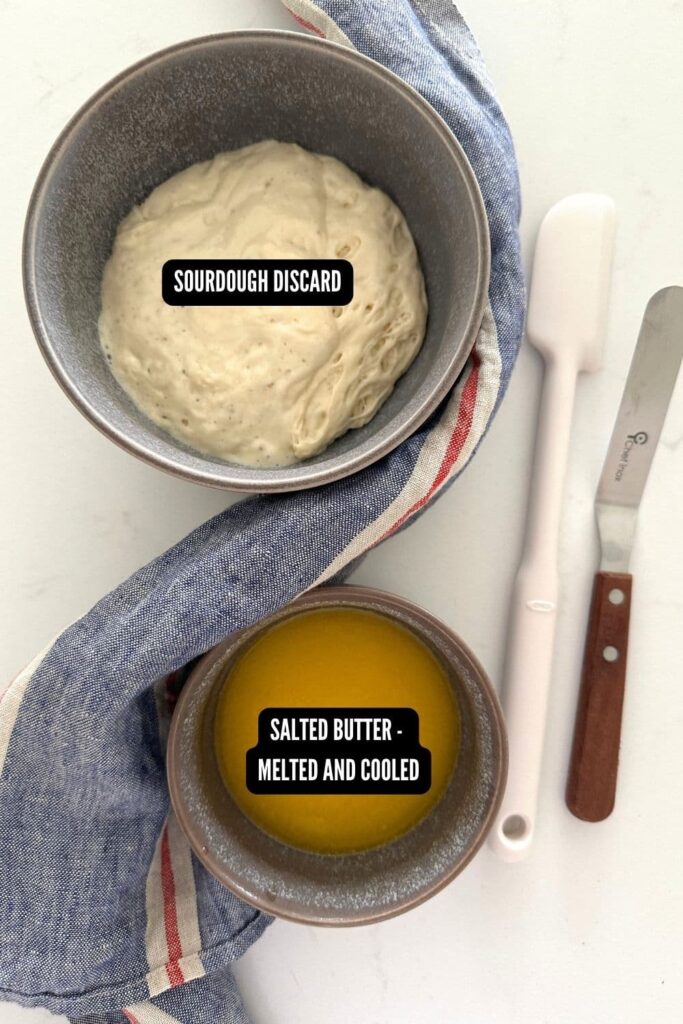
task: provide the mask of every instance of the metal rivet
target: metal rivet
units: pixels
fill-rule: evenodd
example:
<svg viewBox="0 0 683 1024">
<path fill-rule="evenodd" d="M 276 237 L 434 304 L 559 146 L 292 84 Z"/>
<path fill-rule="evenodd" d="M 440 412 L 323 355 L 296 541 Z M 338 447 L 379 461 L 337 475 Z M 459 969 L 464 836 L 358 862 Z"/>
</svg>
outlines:
<svg viewBox="0 0 683 1024">
<path fill-rule="evenodd" d="M 613 646 L 609 645 L 604 648 L 602 653 L 605 661 L 610 662 L 615 662 L 619 656 L 619 652 L 617 648 Z"/>
<path fill-rule="evenodd" d="M 625 595 L 623 591 L 619 588 L 615 588 L 610 591 L 608 596 L 610 602 L 614 605 L 619 605 L 623 603 L 625 599 Z"/>
</svg>

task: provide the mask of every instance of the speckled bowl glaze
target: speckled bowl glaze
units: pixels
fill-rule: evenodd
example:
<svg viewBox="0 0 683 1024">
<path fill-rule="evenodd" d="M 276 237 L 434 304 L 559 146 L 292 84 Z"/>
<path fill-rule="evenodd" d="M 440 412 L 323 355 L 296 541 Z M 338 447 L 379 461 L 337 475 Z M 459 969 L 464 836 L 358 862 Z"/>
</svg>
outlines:
<svg viewBox="0 0 683 1024">
<path fill-rule="evenodd" d="M 169 784 L 174 811 L 195 852 L 209 871 L 245 901 L 271 914 L 301 923 L 338 926 L 372 923 L 408 910 L 438 892 L 466 866 L 484 841 L 502 798 L 507 772 L 507 744 L 500 706 L 482 667 L 458 637 L 433 616 L 401 598 L 372 589 L 351 586 L 321 588 L 310 592 L 263 622 L 230 637 L 201 660 L 183 689 L 171 726 L 167 759 Z M 221 684 L 231 664 L 262 630 L 300 611 L 333 606 L 357 607 L 388 615 L 416 633 L 446 666 L 461 716 L 461 749 L 451 780 L 440 802 L 415 828 L 394 841 L 359 854 L 319 855 L 293 848 L 265 834 L 242 813 L 223 784 L 214 754 L 213 733 L 215 710 Z"/>
<path fill-rule="evenodd" d="M 66 393 L 93 424 L 128 451 L 161 468 L 205 484 L 243 490 L 284 491 L 310 487 L 338 479 L 367 466 L 399 444 L 425 420 L 452 387 L 472 347 L 483 313 L 489 275 L 489 239 L 486 215 L 476 180 L 462 149 L 444 122 L 416 92 L 380 65 L 344 47 L 294 33 L 252 30 L 193 40 L 153 55 L 106 84 L 74 117 L 52 148 L 40 173 L 29 207 L 24 244 L 24 280 L 29 315 L 43 355 Z M 161 182 L 193 163 L 265 138 L 296 142 L 314 151 L 332 154 L 393 197 L 405 215 L 417 243 L 426 280 L 430 309 L 426 340 L 419 355 L 379 413 L 362 429 L 350 431 L 317 457 L 283 469 L 257 469 L 227 463 L 192 450 L 159 429 L 137 409 L 112 376 L 100 349 L 97 327 L 102 273 L 120 220 Z"/>
</svg>

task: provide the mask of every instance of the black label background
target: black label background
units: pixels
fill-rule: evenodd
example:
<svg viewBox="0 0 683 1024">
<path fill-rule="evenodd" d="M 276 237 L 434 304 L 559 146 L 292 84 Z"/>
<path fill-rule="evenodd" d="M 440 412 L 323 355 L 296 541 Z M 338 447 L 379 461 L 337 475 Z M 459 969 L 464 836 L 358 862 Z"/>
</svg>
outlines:
<svg viewBox="0 0 683 1024">
<path fill-rule="evenodd" d="M 246 753 L 246 774 L 247 788 L 254 794 L 369 794 L 419 794 L 427 792 L 431 785 L 431 751 L 419 745 L 419 715 L 412 708 L 267 708 L 259 713 L 258 744 Z M 314 758 L 319 764 L 318 778 L 312 781 L 296 781 L 286 782 L 258 779 L 258 761 L 262 758 Z M 390 719 L 392 740 L 366 741 L 333 740 L 332 735 L 332 722 L 334 718 L 367 718 Z M 363 780 L 358 776 L 362 758 L 416 758 L 419 764 L 418 779 L 401 781 Z M 270 734 L 272 719 L 294 718 L 325 719 L 329 722 L 328 739 L 324 741 L 272 740 Z M 327 758 L 353 758 L 357 768 L 355 780 L 323 781 L 322 776 L 323 765 Z"/>
<path fill-rule="evenodd" d="M 353 298 L 354 277 L 352 264 L 348 260 L 340 259 L 175 259 L 164 262 L 162 269 L 162 298 L 168 305 L 177 306 L 283 305 L 300 306 L 330 306 L 347 305 Z M 339 290 L 326 292 L 276 291 L 272 289 L 268 291 L 175 291 L 175 271 L 180 270 L 254 270 L 255 271 L 266 270 L 272 283 L 272 271 L 277 270 L 339 270 L 341 277 L 341 286 Z"/>
</svg>

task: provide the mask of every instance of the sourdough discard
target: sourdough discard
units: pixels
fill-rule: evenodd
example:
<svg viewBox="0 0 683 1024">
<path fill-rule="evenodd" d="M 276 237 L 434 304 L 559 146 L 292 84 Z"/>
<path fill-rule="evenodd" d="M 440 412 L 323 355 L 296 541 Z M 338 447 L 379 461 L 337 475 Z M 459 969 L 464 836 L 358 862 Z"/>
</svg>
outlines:
<svg viewBox="0 0 683 1024">
<path fill-rule="evenodd" d="M 147 417 L 187 445 L 221 459 L 254 466 L 284 466 L 321 452 L 338 435 L 369 422 L 413 359 L 424 339 L 427 311 L 424 284 L 413 239 L 399 209 L 383 192 L 364 183 L 353 171 L 332 157 L 311 153 L 294 144 L 264 141 L 187 168 L 158 187 L 121 223 L 103 277 L 100 339 L 117 380 Z M 162 301 L 160 279 L 163 262 L 180 258 L 226 259 L 277 258 L 347 258 L 354 266 L 354 298 L 347 307 L 269 306 L 168 306 Z"/>
</svg>

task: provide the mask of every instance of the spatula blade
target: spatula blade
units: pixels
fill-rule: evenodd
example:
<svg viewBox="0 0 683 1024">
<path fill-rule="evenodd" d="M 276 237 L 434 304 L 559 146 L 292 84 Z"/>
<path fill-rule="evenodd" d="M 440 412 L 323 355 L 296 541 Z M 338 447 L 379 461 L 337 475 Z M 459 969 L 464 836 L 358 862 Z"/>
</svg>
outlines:
<svg viewBox="0 0 683 1024">
<path fill-rule="evenodd" d="M 643 494 L 683 357 L 683 287 L 672 286 L 658 291 L 648 302 L 597 492 L 597 503 L 637 508 Z"/>
</svg>

